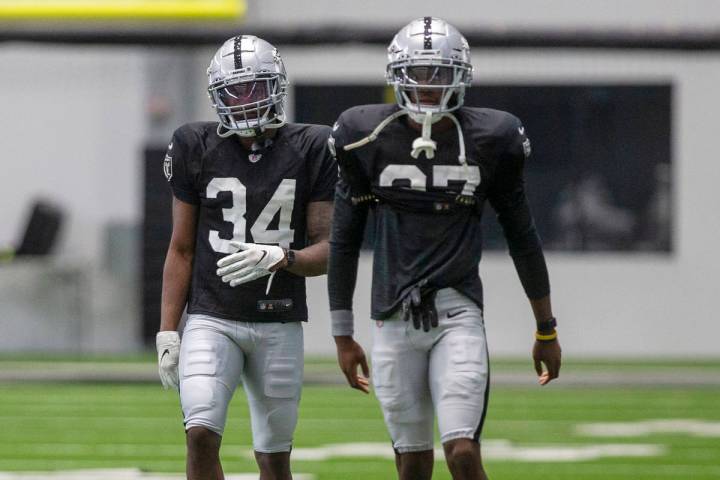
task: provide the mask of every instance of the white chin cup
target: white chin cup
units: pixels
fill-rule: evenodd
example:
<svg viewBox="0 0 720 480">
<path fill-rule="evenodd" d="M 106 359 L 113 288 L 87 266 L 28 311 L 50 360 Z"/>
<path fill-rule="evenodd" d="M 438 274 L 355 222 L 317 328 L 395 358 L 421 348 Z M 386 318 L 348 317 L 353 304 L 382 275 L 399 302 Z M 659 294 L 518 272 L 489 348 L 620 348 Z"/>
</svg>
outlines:
<svg viewBox="0 0 720 480">
<path fill-rule="evenodd" d="M 265 128 L 259 127 L 261 128 L 243 129 L 235 130 L 231 130 L 232 132 L 241 137 L 248 138 L 254 137 L 258 135 L 258 130 L 260 130 L 260 133 L 264 132 Z"/>
<path fill-rule="evenodd" d="M 255 137 L 269 130 L 277 129 L 282 127 L 287 123 L 284 118 L 276 117 L 279 121 L 248 129 L 229 130 L 231 131 L 239 136 L 244 137 Z"/>
<path fill-rule="evenodd" d="M 424 124 L 426 120 L 427 116 L 427 112 L 421 112 L 413 111 L 408 109 L 408 114 L 411 119 L 417 123 Z M 431 112 L 431 124 L 437 123 L 439 121 L 444 117 L 442 113 Z"/>
<path fill-rule="evenodd" d="M 218 123 L 217 134 L 223 138 L 228 137 L 234 134 L 246 138 L 253 138 L 266 131 L 272 129 L 278 129 L 286 125 L 287 123 L 285 115 L 277 115 L 274 120 L 268 123 L 250 128 L 245 128 L 239 129 L 233 128 L 229 128 L 221 123 Z"/>
</svg>

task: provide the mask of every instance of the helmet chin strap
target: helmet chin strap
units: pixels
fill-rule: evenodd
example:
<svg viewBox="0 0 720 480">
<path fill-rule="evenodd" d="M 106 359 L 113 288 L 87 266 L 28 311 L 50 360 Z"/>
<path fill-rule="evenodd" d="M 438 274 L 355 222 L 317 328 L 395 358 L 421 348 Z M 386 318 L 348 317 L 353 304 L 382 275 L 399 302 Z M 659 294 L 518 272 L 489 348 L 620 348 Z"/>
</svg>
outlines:
<svg viewBox="0 0 720 480">
<path fill-rule="evenodd" d="M 452 120 L 458 132 L 459 153 L 458 157 L 458 161 L 462 166 L 467 166 L 465 151 L 464 137 L 460 123 L 452 113 L 434 114 L 430 112 L 426 112 L 422 121 L 422 135 L 414 140 L 412 145 L 411 156 L 415 159 L 419 158 L 421 153 L 425 153 L 426 158 L 430 159 L 434 158 L 437 143 L 431 139 L 431 134 L 432 124 L 446 117 Z M 399 110 L 389 116 L 384 120 L 374 129 L 370 135 L 356 142 L 344 146 L 344 151 L 349 151 L 366 145 L 376 140 L 381 131 L 394 120 L 404 115 L 410 115 L 414 121 L 416 115 L 405 110 Z"/>
<path fill-rule="evenodd" d="M 225 138 L 235 135 L 245 138 L 251 138 L 257 136 L 256 129 L 241 129 L 243 130 L 235 129 L 229 129 L 222 125 L 223 124 L 218 124 L 217 131 L 218 136 Z"/>
<path fill-rule="evenodd" d="M 219 123 L 217 129 L 218 136 L 225 138 L 235 135 L 245 138 L 249 138 L 258 137 L 268 130 L 280 128 L 287 124 L 287 119 L 283 111 L 281 114 L 277 114 L 267 122 L 261 125 L 248 128 L 229 128 L 223 125 L 223 121 Z M 268 114 L 271 110 L 270 109 L 260 118 L 256 120 L 260 123 Z"/>
<path fill-rule="evenodd" d="M 247 129 L 229 129 L 221 124 L 218 125 L 217 130 L 218 137 L 226 138 L 235 135 L 245 138 L 251 138 L 259 136 L 268 130 L 273 129 L 277 129 L 285 125 L 287 122 L 283 119 L 281 121 Z"/>
</svg>

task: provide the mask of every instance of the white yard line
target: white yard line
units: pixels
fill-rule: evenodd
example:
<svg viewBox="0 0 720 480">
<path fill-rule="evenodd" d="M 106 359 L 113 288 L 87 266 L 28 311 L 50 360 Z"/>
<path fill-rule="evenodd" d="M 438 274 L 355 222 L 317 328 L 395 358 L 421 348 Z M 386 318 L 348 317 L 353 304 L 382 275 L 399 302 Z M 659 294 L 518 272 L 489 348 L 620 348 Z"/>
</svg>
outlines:
<svg viewBox="0 0 720 480">
<path fill-rule="evenodd" d="M 701 476 L 705 477 L 720 478 L 720 466 L 712 465 L 677 464 L 618 464 L 614 463 L 596 464 L 586 464 L 573 465 L 573 470 L 576 471 L 576 475 L 582 475 L 576 478 L 586 479 L 589 478 L 610 479 L 620 476 L 626 477 L 643 475 L 647 477 L 656 478 L 668 478 L 672 480 L 683 479 L 683 480 L 692 479 Z"/>
<path fill-rule="evenodd" d="M 485 440 L 482 444 L 483 458 L 490 460 L 508 460 L 530 462 L 572 462 L 594 460 L 607 457 L 652 457 L 664 455 L 666 451 L 664 445 L 640 444 L 554 445 L 518 446 L 507 440 Z M 292 458 L 297 461 L 321 461 L 337 458 L 351 458 L 366 457 L 394 459 L 394 451 L 388 443 L 345 443 L 341 444 L 332 444 L 311 448 L 293 448 Z M 438 458 L 444 458 L 443 448 L 436 448 L 435 453 Z M 246 452 L 246 458 L 252 458 L 252 452 Z"/>
<path fill-rule="evenodd" d="M 720 422 L 691 419 L 659 419 L 630 422 L 602 422 L 581 424 L 576 427 L 576 434 L 598 437 L 634 437 L 647 436 L 653 434 L 682 434 L 697 437 L 720 437 Z"/>
</svg>

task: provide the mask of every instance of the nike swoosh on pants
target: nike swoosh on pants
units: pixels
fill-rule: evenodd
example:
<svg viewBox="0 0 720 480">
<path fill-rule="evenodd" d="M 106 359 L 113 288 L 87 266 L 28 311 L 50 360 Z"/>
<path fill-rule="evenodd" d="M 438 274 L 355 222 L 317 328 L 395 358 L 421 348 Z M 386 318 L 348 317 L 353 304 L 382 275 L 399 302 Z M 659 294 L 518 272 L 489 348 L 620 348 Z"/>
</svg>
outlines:
<svg viewBox="0 0 720 480">
<path fill-rule="evenodd" d="M 464 309 L 456 312 L 449 312 L 447 315 L 448 318 L 452 318 L 463 313 L 467 311 L 468 310 Z"/>
</svg>

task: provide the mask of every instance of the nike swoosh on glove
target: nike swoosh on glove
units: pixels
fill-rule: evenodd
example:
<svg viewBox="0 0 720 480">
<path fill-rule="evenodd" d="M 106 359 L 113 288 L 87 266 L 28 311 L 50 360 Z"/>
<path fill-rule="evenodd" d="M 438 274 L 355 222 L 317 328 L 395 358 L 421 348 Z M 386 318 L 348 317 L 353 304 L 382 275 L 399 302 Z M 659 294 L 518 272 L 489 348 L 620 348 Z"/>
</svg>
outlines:
<svg viewBox="0 0 720 480">
<path fill-rule="evenodd" d="M 220 259 L 217 263 L 218 269 L 216 273 L 221 277 L 223 282 L 228 283 L 233 287 L 243 284 L 273 273 L 270 269 L 282 261 L 285 256 L 285 251 L 279 246 L 261 244 L 237 242 L 233 241 L 229 244 L 239 250 L 235 253 L 230 254 Z"/>
<path fill-rule="evenodd" d="M 175 331 L 159 331 L 156 336 L 156 344 L 158 355 L 159 376 L 163 386 L 166 390 L 170 388 L 177 390 L 179 386 L 178 365 L 180 349 L 180 339 L 179 334 Z"/>
</svg>

